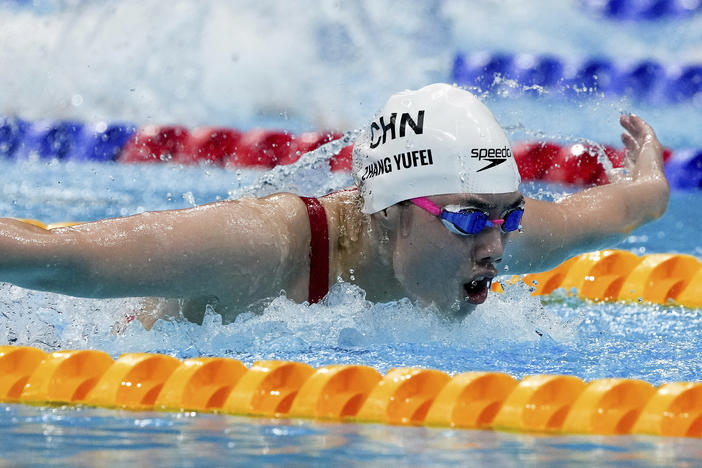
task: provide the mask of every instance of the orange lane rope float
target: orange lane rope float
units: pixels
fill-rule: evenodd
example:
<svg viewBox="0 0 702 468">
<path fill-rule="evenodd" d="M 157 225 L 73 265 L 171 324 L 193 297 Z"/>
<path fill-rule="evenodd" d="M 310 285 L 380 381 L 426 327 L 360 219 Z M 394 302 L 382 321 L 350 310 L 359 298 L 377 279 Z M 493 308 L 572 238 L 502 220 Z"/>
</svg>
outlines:
<svg viewBox="0 0 702 468">
<path fill-rule="evenodd" d="M 695 257 L 683 254 L 651 254 L 639 257 L 630 252 L 618 250 L 604 250 L 580 255 L 568 260 L 552 270 L 541 273 L 523 275 L 520 280 L 535 287 L 534 295 L 547 295 L 558 289 L 564 289 L 568 292 L 574 291 L 580 298 L 598 301 L 614 301 L 645 302 L 661 304 L 676 304 L 691 308 L 702 308 L 702 263 Z"/>
<path fill-rule="evenodd" d="M 223 358 L 192 358 L 181 361 L 168 355 L 141 353 L 124 354 L 115 361 L 104 352 L 93 350 L 62 351 L 47 353 L 32 347 L 0 346 L 0 402 L 12 403 L 84 405 L 135 410 L 196 411 L 243 415 L 305 418 L 322 420 L 498 430 L 558 434 L 641 434 L 690 437 L 702 437 L 702 383 L 675 382 L 656 387 L 641 380 L 618 378 L 600 379 L 587 383 L 572 375 L 531 375 L 519 381 L 500 372 L 467 372 L 451 376 L 438 370 L 414 368 L 394 368 L 384 376 L 370 367 L 359 365 L 331 365 L 315 369 L 304 363 L 280 361 L 259 361 L 248 369 L 238 360 Z"/>
</svg>

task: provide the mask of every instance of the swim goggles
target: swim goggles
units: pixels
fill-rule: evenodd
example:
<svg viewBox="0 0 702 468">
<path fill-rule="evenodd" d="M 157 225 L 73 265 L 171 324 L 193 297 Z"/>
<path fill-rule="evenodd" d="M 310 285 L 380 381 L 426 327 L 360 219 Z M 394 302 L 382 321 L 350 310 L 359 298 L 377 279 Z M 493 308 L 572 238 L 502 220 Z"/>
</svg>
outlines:
<svg viewBox="0 0 702 468">
<path fill-rule="evenodd" d="M 458 205 L 448 205 L 442 208 L 424 197 L 410 199 L 411 203 L 440 218 L 442 222 L 448 229 L 452 233 L 464 236 L 478 234 L 488 227 L 499 226 L 503 232 L 512 232 L 521 228 L 520 224 L 524 211 L 523 206 L 516 207 L 506 211 L 501 219 L 491 219 L 487 213 L 474 208 L 463 208 Z"/>
</svg>

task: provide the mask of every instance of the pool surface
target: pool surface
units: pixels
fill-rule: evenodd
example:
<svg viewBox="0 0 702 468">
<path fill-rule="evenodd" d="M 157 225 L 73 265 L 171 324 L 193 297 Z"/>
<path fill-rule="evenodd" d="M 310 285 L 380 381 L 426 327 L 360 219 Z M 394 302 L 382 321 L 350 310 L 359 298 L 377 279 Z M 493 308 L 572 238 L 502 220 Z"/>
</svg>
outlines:
<svg viewBox="0 0 702 468">
<path fill-rule="evenodd" d="M 490 464 L 501 466 L 527 466 L 541 464 L 556 466 L 697 466 L 702 455 L 699 440 L 640 436 L 539 436 L 487 431 L 453 430 L 362 424 L 327 424 L 296 420 L 262 419 L 187 413 L 137 413 L 111 410 L 62 408 L 40 409 L 23 405 L 0 405 L 2 420 L 0 447 L 9 466 L 102 466 L 113 465 L 198 467 L 206 466 L 386 466 L 391 463 L 406 466 L 482 466 Z"/>
</svg>

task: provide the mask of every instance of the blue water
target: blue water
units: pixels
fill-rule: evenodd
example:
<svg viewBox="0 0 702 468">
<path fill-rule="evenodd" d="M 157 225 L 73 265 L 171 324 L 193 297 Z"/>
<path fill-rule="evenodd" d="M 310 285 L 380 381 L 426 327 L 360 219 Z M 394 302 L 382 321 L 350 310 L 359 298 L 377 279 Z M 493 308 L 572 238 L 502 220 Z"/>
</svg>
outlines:
<svg viewBox="0 0 702 468">
<path fill-rule="evenodd" d="M 5 461 L 23 466 L 297 466 L 468 466 L 529 466 L 546 464 L 550 466 L 697 466 L 702 455 L 698 440 L 639 436 L 604 437 L 594 436 L 539 436 L 483 431 L 460 431 L 423 428 L 405 428 L 365 424 L 328 424 L 294 420 L 259 419 L 188 413 L 172 414 L 123 412 L 98 409 L 40 409 L 18 405 L 0 405 L 1 418 L 8 423 L 0 428 Z"/>
<path fill-rule="evenodd" d="M 388 2 L 313 2 L 293 5 L 254 0 L 226 3 L 173 1 L 166 18 L 161 1 L 53 2 L 43 11 L 0 4 L 0 68 L 13 72 L 0 74 L 0 112 L 35 119 L 46 117 L 150 123 L 216 124 L 240 127 L 276 126 L 296 132 L 321 128 L 354 129 L 363 124 L 391 92 L 448 77 L 455 51 L 551 52 L 568 58 L 598 55 L 631 60 L 650 58 L 670 64 L 701 61 L 702 14 L 682 20 L 642 24 L 606 22 L 579 8 L 577 2 L 475 1 L 469 6 L 460 1 L 419 1 L 399 10 Z M 104 350 L 116 357 L 123 352 L 162 352 L 182 358 L 206 355 L 234 357 L 249 365 L 260 359 L 293 359 L 316 366 L 334 363 L 362 363 L 383 371 L 400 366 L 424 366 L 455 373 L 470 370 L 501 370 L 518 378 L 536 373 L 566 373 L 586 379 L 620 376 L 660 383 L 700 379 L 700 311 L 673 306 L 584 303 L 559 292 L 547 298 L 532 297 L 525 285 L 494 296 L 461 323 L 448 323 L 404 300 L 381 304 L 366 302 L 363 291 L 349 284 L 337 284 L 323 305 L 296 305 L 282 296 L 253 305 L 232 323 L 208 313 L 202 325 L 164 320 L 147 332 L 136 321 L 114 333 L 138 299 L 87 300 L 0 285 L 0 343 L 36 346 L 46 350 L 92 348 Z M 699 465 L 702 443 L 696 440 L 637 437 L 551 437 L 486 432 L 250 419 L 213 415 L 172 414 L 0 405 L 0 465 L 102 466 L 115 463 L 175 465 L 373 465 L 540 464 Z M 45 222 L 86 221 L 153 210 L 176 208 L 281 189 L 314 196 L 352 184 L 347 174 L 331 174 L 316 162 L 267 173 L 195 167 L 0 161 L 0 215 L 39 219 Z M 548 138 L 567 143 L 586 139 L 615 144 L 618 139 L 617 117 L 621 111 L 635 111 L 650 120 L 664 144 L 674 149 L 702 146 L 700 102 L 655 106 L 625 98 L 534 96 L 514 88 L 484 97 L 514 140 Z M 617 247 L 638 253 L 680 252 L 702 257 L 700 245 L 702 192 L 674 192 L 666 216 L 634 232 Z M 533 184 L 524 186 L 525 193 L 542 199 L 560 195 L 563 188 Z"/>
</svg>

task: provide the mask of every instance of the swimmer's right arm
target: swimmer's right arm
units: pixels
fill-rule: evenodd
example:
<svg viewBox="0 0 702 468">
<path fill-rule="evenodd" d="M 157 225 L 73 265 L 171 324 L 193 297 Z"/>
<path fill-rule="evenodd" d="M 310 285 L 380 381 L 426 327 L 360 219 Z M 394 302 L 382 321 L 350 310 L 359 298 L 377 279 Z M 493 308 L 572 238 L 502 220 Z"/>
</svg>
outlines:
<svg viewBox="0 0 702 468">
<path fill-rule="evenodd" d="M 188 209 L 146 213 L 123 218 L 111 219 L 48 231 L 13 219 L 0 219 L 0 281 L 12 283 L 23 287 L 83 297 L 192 297 L 213 296 L 232 303 L 249 303 L 251 299 L 278 295 L 285 288 L 289 296 L 306 295 L 306 276 L 302 270 L 308 267 L 295 259 L 304 258 L 309 247 L 309 226 L 304 205 L 297 197 L 290 194 L 278 194 L 264 199 L 247 199 L 215 203 Z"/>
</svg>

